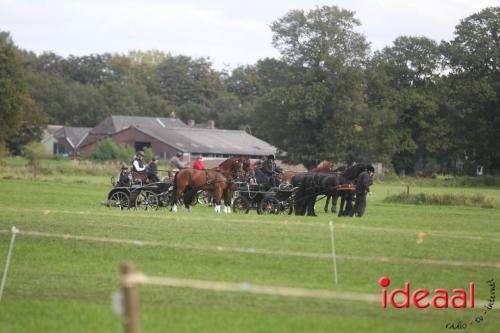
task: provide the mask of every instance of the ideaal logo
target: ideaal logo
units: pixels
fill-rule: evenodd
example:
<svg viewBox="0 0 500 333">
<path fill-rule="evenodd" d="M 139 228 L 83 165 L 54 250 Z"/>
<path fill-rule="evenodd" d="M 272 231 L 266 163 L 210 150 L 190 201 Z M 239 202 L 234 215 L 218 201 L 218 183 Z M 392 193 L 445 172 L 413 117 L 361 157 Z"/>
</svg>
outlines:
<svg viewBox="0 0 500 333">
<path fill-rule="evenodd" d="M 386 287 L 390 285 L 390 279 L 384 276 L 379 279 L 379 284 L 384 288 L 382 291 L 382 307 L 387 308 L 388 302 L 388 298 L 391 305 L 395 308 L 410 308 L 410 303 L 416 308 L 426 308 L 431 306 L 437 309 L 442 308 L 447 308 L 450 306 L 454 308 L 474 308 L 474 282 L 469 283 L 468 292 L 464 289 L 453 289 L 451 298 L 449 298 L 450 294 L 447 289 L 435 289 L 433 294 L 426 289 L 420 288 L 412 292 L 411 291 L 410 282 L 405 282 L 405 286 L 404 289 L 394 289 L 388 294 Z M 403 295 L 403 303 L 398 303 L 395 298 L 398 295 Z M 432 296 L 430 300 L 428 296 Z"/>
<path fill-rule="evenodd" d="M 459 288 L 449 291 L 445 289 L 434 289 L 433 292 L 423 288 L 419 288 L 413 291 L 411 289 L 410 282 L 406 282 L 403 289 L 399 288 L 393 289 L 389 294 L 387 288 L 391 282 L 389 278 L 385 276 L 379 279 L 379 283 L 382 288 L 382 308 L 386 309 L 389 303 L 392 307 L 400 309 L 405 308 L 410 308 L 410 304 L 416 308 L 422 309 L 432 307 L 436 309 L 450 308 L 469 308 L 473 309 L 475 306 L 475 283 L 470 281 L 467 289 Z M 489 287 L 489 298 L 487 304 L 483 307 L 482 314 L 464 322 L 460 321 L 455 323 L 446 323 L 445 327 L 449 329 L 465 329 L 468 327 L 482 322 L 488 312 L 493 309 L 496 293 L 496 288 L 495 279 L 490 279 L 487 283 Z M 399 296 L 400 303 L 395 300 Z"/>
</svg>

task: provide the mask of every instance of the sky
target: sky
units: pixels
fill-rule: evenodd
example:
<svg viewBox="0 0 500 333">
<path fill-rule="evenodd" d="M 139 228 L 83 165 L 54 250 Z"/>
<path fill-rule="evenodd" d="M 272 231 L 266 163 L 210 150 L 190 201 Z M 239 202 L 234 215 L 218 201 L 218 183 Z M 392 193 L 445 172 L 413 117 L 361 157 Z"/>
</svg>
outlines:
<svg viewBox="0 0 500 333">
<path fill-rule="evenodd" d="M 340 0 L 336 1 L 296 0 L 141 0 L 0 0 L 0 30 L 8 31 L 16 44 L 21 48 L 39 53 L 51 51 L 63 56 L 74 55 L 80 56 L 95 53 L 126 53 L 130 50 L 144 50 L 156 49 L 176 55 L 182 54 L 194 57 L 209 57 L 217 69 L 230 69 L 239 65 L 252 64 L 265 57 L 279 57 L 278 53 L 271 44 L 272 34 L 269 25 L 292 9 L 310 10 L 323 5 L 333 5 L 356 12 L 356 16 L 362 23 L 357 30 L 363 33 L 371 44 L 372 50 L 377 50 L 390 45 L 395 38 L 402 35 L 424 36 L 439 41 L 452 39 L 454 28 L 462 19 L 489 6 L 500 6 L 500 0 Z"/>
</svg>

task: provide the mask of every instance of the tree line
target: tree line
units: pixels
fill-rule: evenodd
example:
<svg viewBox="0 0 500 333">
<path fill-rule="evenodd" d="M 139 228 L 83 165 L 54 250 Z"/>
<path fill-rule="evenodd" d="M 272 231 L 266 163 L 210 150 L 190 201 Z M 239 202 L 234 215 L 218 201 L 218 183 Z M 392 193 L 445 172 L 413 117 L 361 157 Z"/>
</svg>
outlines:
<svg viewBox="0 0 500 333">
<path fill-rule="evenodd" d="M 271 24 L 273 46 L 280 52 L 280 57 L 262 59 L 251 65 L 241 66 L 228 71 L 215 70 L 208 58 L 194 58 L 157 51 L 132 51 L 127 54 L 97 54 L 63 57 L 51 52 L 38 55 L 18 48 L 7 32 L 0 32 L 0 143 L 14 153 L 31 140 L 38 139 L 47 123 L 91 127 L 109 115 L 176 116 L 185 121 L 192 119 L 198 122 L 214 119 L 220 128 L 244 129 L 280 148 L 281 158 L 290 163 L 304 163 L 308 168 L 323 160 L 348 163 L 374 161 L 390 165 L 399 173 L 432 172 L 473 173 L 480 164 L 487 172 L 498 173 L 500 167 L 500 7 L 490 7 L 463 19 L 456 25 L 453 40 L 437 42 L 426 37 L 400 36 L 388 47 L 372 52 L 368 39 L 357 30 L 361 24 L 354 12 L 333 6 L 325 6 L 307 11 L 294 9 Z"/>
</svg>

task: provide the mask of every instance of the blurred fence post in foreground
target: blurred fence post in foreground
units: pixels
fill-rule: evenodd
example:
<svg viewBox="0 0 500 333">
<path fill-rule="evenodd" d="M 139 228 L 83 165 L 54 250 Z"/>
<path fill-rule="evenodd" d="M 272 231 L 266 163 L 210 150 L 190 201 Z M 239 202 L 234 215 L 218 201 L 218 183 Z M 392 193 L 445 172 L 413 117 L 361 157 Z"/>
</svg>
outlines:
<svg viewBox="0 0 500 333">
<path fill-rule="evenodd" d="M 125 333 L 140 333 L 139 324 L 139 303 L 138 296 L 137 283 L 133 281 L 133 277 L 136 273 L 135 264 L 129 262 L 122 264 L 121 269 L 122 277 L 121 281 L 123 296 L 124 318 L 124 327 Z"/>
</svg>

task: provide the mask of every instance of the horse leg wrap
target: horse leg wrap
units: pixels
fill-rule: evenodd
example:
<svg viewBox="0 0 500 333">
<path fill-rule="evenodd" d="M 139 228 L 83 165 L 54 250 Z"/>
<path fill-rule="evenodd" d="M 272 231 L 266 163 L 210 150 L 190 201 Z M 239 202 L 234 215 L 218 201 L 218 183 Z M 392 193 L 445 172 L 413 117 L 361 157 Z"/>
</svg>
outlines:
<svg viewBox="0 0 500 333">
<path fill-rule="evenodd" d="M 192 207 L 190 204 L 188 207 L 188 211 L 191 212 L 192 212 Z"/>
<path fill-rule="evenodd" d="M 176 213 L 177 211 L 177 206 L 175 203 L 172 207 L 172 212 Z"/>
<path fill-rule="evenodd" d="M 216 212 L 214 213 L 220 213 L 221 211 L 221 206 L 219 205 L 215 205 L 214 211 Z"/>
</svg>

